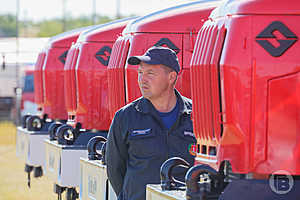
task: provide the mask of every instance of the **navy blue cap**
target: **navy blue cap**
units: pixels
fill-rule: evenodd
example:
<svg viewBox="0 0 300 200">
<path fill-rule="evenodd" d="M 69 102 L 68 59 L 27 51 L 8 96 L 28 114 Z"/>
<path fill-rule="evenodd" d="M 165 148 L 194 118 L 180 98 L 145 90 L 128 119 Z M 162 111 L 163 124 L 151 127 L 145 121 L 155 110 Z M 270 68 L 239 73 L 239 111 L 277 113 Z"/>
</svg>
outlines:
<svg viewBox="0 0 300 200">
<path fill-rule="evenodd" d="M 139 65 L 141 61 L 142 62 L 149 64 L 155 65 L 162 64 L 174 70 L 178 74 L 180 70 L 180 67 L 176 53 L 172 49 L 160 46 L 153 46 L 146 51 L 144 55 L 140 56 L 133 56 L 129 58 L 127 62 L 132 65 Z"/>
</svg>

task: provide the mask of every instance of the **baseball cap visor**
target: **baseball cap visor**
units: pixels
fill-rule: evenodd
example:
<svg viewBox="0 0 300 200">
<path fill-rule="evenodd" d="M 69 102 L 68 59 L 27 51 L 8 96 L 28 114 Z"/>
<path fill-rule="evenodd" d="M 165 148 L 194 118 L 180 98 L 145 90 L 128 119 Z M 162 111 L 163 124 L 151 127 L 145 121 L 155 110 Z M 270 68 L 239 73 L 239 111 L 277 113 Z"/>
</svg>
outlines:
<svg viewBox="0 0 300 200">
<path fill-rule="evenodd" d="M 154 64 L 152 65 L 161 64 L 161 62 L 159 62 L 159 61 L 152 58 L 152 60 L 150 56 L 133 56 L 128 59 L 128 63 L 132 65 L 138 65 L 142 62 L 144 62 L 148 64 Z"/>
</svg>

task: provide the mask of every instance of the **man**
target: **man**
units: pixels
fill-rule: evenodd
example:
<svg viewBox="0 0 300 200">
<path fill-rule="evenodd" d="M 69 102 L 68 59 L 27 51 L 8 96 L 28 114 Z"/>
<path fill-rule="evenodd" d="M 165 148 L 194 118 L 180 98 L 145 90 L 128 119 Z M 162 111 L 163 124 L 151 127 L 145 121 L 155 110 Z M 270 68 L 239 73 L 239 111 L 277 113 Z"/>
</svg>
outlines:
<svg viewBox="0 0 300 200">
<path fill-rule="evenodd" d="M 146 184 L 160 184 L 160 168 L 164 161 L 175 156 L 183 158 L 193 166 L 194 158 L 190 153 L 188 149 L 190 144 L 197 142 L 193 134 L 191 117 L 192 105 L 191 100 L 184 97 L 175 89 L 175 86 L 180 67 L 176 54 L 173 50 L 163 47 L 150 47 L 143 56 L 133 56 L 128 59 L 128 63 L 132 65 L 139 65 L 138 72 L 138 82 L 142 97 L 127 105 L 122 108 L 116 113 L 110 128 L 107 144 L 106 153 L 107 171 L 109 180 L 118 197 L 119 200 L 144 200 L 146 197 Z M 184 175 L 182 174 L 181 180 Z"/>
</svg>

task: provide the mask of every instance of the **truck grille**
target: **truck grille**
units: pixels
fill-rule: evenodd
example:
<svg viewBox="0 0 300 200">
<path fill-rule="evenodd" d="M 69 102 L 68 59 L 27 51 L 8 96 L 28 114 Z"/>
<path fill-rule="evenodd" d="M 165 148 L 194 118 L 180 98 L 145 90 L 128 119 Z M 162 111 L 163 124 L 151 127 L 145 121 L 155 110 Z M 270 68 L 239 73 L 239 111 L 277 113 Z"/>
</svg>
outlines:
<svg viewBox="0 0 300 200">
<path fill-rule="evenodd" d="M 70 115 L 74 115 L 76 113 L 74 113 L 76 109 L 77 105 L 76 104 L 76 90 L 75 67 L 76 65 L 79 52 L 79 48 L 78 50 L 74 45 L 70 50 L 68 54 L 64 68 L 64 76 L 65 74 L 64 82 L 65 98 L 66 108 L 68 112 L 69 117 L 73 117 Z"/>
<path fill-rule="evenodd" d="M 125 66 L 128 52 L 129 48 L 129 40 L 120 37 L 117 40 L 114 44 L 112 50 L 109 63 L 108 66 L 108 96 L 109 102 L 110 118 L 113 119 L 115 112 L 123 106 L 125 105 Z"/>
<path fill-rule="evenodd" d="M 46 55 L 45 52 L 41 52 L 38 57 L 35 67 L 34 74 L 34 81 L 35 93 L 34 91 L 35 98 L 35 102 L 38 104 L 39 108 L 43 105 L 41 105 L 43 102 L 43 85 L 42 74 L 42 70 Z"/>
<path fill-rule="evenodd" d="M 211 156 L 216 156 L 216 146 L 222 134 L 222 113 L 220 95 L 219 62 L 226 32 L 224 27 L 219 27 L 215 24 L 211 25 L 208 21 L 199 31 L 193 55 L 191 61 L 191 81 L 192 87 L 193 109 L 193 117 L 194 131 L 199 143 L 198 153 Z"/>
</svg>

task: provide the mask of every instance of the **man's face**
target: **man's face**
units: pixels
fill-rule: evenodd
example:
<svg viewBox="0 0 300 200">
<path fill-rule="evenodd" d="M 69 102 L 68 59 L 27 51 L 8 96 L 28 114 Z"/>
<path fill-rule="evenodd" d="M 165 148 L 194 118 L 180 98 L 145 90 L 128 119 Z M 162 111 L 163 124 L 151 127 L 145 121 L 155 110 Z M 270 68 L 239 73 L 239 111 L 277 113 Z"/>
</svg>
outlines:
<svg viewBox="0 0 300 200">
<path fill-rule="evenodd" d="M 160 97 L 167 91 L 170 86 L 170 73 L 165 70 L 167 69 L 164 69 L 164 66 L 158 65 L 152 65 L 141 62 L 139 67 L 138 70 L 138 82 L 141 92 L 143 96 L 144 97 L 150 100 L 153 100 Z"/>
</svg>

